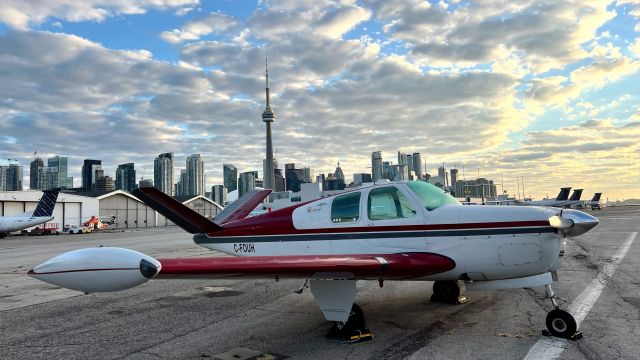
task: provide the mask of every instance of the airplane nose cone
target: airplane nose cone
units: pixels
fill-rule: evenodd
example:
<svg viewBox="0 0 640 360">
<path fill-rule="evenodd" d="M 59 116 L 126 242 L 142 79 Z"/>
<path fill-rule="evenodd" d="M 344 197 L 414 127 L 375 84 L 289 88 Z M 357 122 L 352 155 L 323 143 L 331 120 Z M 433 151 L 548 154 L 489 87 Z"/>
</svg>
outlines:
<svg viewBox="0 0 640 360">
<path fill-rule="evenodd" d="M 571 220 L 573 222 L 573 226 L 565 231 L 566 236 L 578 236 L 583 234 L 587 232 L 596 226 L 600 222 L 597 218 L 582 211 L 570 209 L 564 209 L 561 214 L 562 218 Z"/>
</svg>

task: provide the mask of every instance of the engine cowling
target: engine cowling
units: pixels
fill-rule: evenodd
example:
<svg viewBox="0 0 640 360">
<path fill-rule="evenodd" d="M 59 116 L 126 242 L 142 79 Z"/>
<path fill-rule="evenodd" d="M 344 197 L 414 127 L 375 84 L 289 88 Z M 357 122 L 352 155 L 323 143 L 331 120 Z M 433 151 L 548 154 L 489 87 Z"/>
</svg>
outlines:
<svg viewBox="0 0 640 360">
<path fill-rule="evenodd" d="M 161 263 L 150 256 L 133 250 L 114 247 L 99 247 L 97 248 L 88 248 L 70 251 L 55 257 L 35 267 L 28 272 L 29 276 L 58 286 L 87 293 L 100 292 L 110 292 L 128 289 L 144 283 L 156 276 L 161 269 Z"/>
</svg>

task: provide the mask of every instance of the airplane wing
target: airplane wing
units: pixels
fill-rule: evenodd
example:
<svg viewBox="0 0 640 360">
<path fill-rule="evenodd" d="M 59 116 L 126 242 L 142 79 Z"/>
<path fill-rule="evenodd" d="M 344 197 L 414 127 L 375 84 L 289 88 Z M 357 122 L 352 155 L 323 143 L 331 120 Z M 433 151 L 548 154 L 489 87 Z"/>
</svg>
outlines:
<svg viewBox="0 0 640 360">
<path fill-rule="evenodd" d="M 205 278 L 209 279 L 228 278 L 303 278 L 326 279 L 410 279 L 448 271 L 455 267 L 455 262 L 446 256 L 429 253 L 402 253 L 398 254 L 342 255 L 285 256 L 218 257 L 196 258 L 158 259 L 161 265 L 161 270 L 155 278 L 159 279 L 182 278 Z"/>
</svg>

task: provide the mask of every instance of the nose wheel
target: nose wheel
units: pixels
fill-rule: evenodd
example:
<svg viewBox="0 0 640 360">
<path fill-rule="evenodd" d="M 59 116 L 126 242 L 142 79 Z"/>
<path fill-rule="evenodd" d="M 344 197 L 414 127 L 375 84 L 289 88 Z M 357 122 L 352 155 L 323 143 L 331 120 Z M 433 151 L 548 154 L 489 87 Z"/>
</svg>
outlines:
<svg viewBox="0 0 640 360">
<path fill-rule="evenodd" d="M 577 330 L 577 324 L 574 317 L 567 311 L 560 309 L 557 299 L 559 299 L 553 291 L 550 285 L 545 285 L 545 289 L 547 296 L 551 301 L 554 309 L 547 314 L 546 319 L 547 330 L 543 330 L 543 335 L 550 336 L 554 336 L 567 339 L 576 340 L 582 338 L 582 333 Z"/>
</svg>

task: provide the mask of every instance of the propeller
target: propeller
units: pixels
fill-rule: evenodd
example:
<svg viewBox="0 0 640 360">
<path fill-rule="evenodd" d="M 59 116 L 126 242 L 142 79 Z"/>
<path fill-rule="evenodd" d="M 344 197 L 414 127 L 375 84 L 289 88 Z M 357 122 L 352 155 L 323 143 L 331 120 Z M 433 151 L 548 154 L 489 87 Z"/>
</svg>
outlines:
<svg viewBox="0 0 640 360">
<path fill-rule="evenodd" d="M 565 236 L 573 237 L 581 235 L 585 233 L 594 227 L 599 223 L 598 219 L 584 212 L 570 209 L 562 209 L 559 214 L 550 217 L 549 222 L 550 226 L 557 229 Z"/>
<path fill-rule="evenodd" d="M 574 221 L 570 219 L 564 218 L 562 217 L 562 213 L 561 211 L 559 215 L 555 215 L 549 218 L 549 223 L 551 227 L 561 230 L 565 230 L 570 228 L 574 226 Z"/>
</svg>

